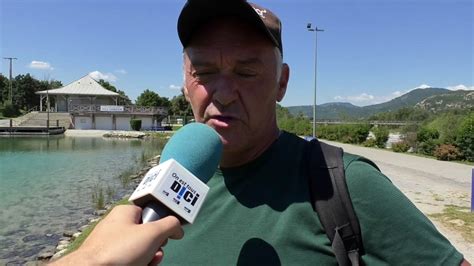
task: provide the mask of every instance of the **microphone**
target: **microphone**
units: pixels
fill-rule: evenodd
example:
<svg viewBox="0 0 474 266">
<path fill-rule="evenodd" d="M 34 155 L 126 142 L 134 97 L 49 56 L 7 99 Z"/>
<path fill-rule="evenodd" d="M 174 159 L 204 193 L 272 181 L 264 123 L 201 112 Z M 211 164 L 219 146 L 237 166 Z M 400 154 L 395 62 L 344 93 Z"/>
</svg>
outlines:
<svg viewBox="0 0 474 266">
<path fill-rule="evenodd" d="M 211 178 L 216 170 L 222 154 L 222 142 L 216 131 L 207 125 L 200 123 L 190 123 L 178 130 L 170 139 L 163 149 L 160 160 L 160 164 L 149 170 L 129 199 L 134 204 L 143 208 L 142 217 L 142 223 L 155 221 L 171 214 L 175 214 L 189 223 L 193 223 L 210 188 L 205 184 Z"/>
</svg>

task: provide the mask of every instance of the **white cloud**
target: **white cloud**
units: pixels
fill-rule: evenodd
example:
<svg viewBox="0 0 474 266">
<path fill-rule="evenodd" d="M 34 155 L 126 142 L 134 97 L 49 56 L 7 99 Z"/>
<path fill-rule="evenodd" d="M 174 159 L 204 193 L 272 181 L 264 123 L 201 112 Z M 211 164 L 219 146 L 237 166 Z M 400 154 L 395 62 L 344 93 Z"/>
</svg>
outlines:
<svg viewBox="0 0 474 266">
<path fill-rule="evenodd" d="M 174 90 L 181 90 L 182 86 L 178 86 L 178 85 L 171 84 L 170 86 L 169 84 L 169 89 Z"/>
<path fill-rule="evenodd" d="M 337 101 L 340 101 L 349 102 L 356 105 L 369 105 L 375 103 L 376 97 L 372 95 L 365 93 L 361 93 L 361 94 L 353 96 L 337 96 L 333 98 Z"/>
<path fill-rule="evenodd" d="M 358 94 L 360 95 L 350 96 L 338 96 L 334 97 L 334 100 L 339 101 L 347 102 L 351 103 L 355 105 L 362 106 L 376 104 L 386 102 L 391 100 L 404 94 L 404 92 L 399 91 L 395 91 L 388 95 L 380 96 L 375 96 L 370 94 L 364 93 Z"/>
<path fill-rule="evenodd" d="M 391 96 L 393 96 L 395 98 L 400 96 L 404 94 L 405 93 L 403 93 L 400 91 L 396 91 L 392 93 Z"/>
<path fill-rule="evenodd" d="M 432 86 L 426 84 L 422 84 L 418 86 L 412 89 L 412 90 L 417 89 L 421 89 L 432 88 Z"/>
<path fill-rule="evenodd" d="M 110 73 L 106 73 L 104 74 L 99 71 L 92 71 L 94 72 L 90 72 L 89 75 L 90 76 L 96 80 L 98 80 L 102 79 L 106 81 L 115 82 L 117 79 L 118 78 L 114 75 Z"/>
<path fill-rule="evenodd" d="M 46 62 L 38 61 L 33 61 L 29 64 L 29 68 L 35 69 L 46 70 L 52 70 L 55 68 L 51 67 L 50 63 Z"/>
<path fill-rule="evenodd" d="M 465 85 L 461 84 L 454 86 L 448 86 L 447 89 L 455 91 L 453 90 L 474 90 L 474 86 L 471 86 L 469 87 Z"/>
<path fill-rule="evenodd" d="M 119 69 L 114 71 L 117 73 L 122 74 L 127 74 L 127 71 L 123 69 Z"/>
</svg>

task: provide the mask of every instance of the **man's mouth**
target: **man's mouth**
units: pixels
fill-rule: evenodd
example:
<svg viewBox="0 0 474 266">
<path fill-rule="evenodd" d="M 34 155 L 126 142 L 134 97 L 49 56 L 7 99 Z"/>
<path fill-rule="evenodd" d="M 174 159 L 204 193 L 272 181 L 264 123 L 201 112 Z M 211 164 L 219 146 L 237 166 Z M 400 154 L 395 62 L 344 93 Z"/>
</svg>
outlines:
<svg viewBox="0 0 474 266">
<path fill-rule="evenodd" d="M 211 116 L 209 120 L 209 122 L 213 125 L 217 127 L 229 127 L 232 122 L 236 120 L 237 119 L 231 116 L 219 115 L 215 115 L 217 116 Z"/>
</svg>

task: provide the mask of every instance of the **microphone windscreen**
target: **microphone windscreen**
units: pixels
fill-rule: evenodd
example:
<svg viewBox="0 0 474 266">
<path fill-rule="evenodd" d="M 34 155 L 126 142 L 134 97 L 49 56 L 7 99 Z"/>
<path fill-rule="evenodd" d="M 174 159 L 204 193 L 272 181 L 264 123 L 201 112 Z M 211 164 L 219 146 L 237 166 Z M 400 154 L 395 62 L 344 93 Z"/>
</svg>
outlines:
<svg viewBox="0 0 474 266">
<path fill-rule="evenodd" d="M 162 163 L 172 158 L 193 174 L 203 182 L 206 183 L 213 175 L 220 161 L 223 147 L 221 140 L 217 132 L 212 128 L 202 123 L 191 123 L 184 126 L 173 135 L 165 146 L 161 154 L 160 163 Z"/>
</svg>

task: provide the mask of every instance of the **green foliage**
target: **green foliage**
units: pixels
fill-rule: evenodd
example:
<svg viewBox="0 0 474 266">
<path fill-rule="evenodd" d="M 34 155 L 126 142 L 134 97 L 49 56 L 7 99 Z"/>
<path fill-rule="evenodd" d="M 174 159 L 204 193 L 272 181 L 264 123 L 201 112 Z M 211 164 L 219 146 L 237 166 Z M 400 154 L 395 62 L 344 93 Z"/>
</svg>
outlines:
<svg viewBox="0 0 474 266">
<path fill-rule="evenodd" d="M 405 107 L 395 111 L 385 112 L 384 112 L 373 115 L 369 118 L 369 120 L 374 121 L 423 121 L 427 119 L 430 115 L 431 114 L 427 111 L 422 109 L 411 107 Z"/>
<path fill-rule="evenodd" d="M 385 127 L 379 126 L 375 128 L 372 131 L 375 137 L 375 142 L 377 147 L 381 148 L 385 148 L 385 146 L 389 136 L 389 130 Z"/>
<path fill-rule="evenodd" d="M 450 161 L 458 159 L 461 155 L 461 154 L 457 148 L 453 145 L 449 144 L 440 144 L 434 151 L 433 155 L 439 160 Z"/>
<path fill-rule="evenodd" d="M 331 140 L 340 141 L 345 143 L 360 144 L 364 143 L 368 136 L 371 126 L 368 124 L 347 124 L 343 125 L 322 125 L 317 127 L 317 134 L 318 138 L 321 138 Z"/>
<path fill-rule="evenodd" d="M 371 138 L 369 139 L 368 139 L 364 142 L 361 144 L 365 147 L 374 147 L 376 146 L 376 142 L 375 139 Z"/>
<path fill-rule="evenodd" d="M 440 144 L 438 139 L 429 139 L 423 142 L 419 142 L 417 145 L 417 152 L 427 155 L 433 155 L 433 153 L 436 147 Z"/>
<path fill-rule="evenodd" d="M 132 129 L 136 131 L 140 131 L 142 125 L 142 121 L 138 119 L 131 119 L 130 121 L 130 125 Z"/>
<path fill-rule="evenodd" d="M 16 76 L 12 85 L 13 87 L 13 103 L 21 109 L 25 109 L 27 110 L 39 104 L 40 97 L 34 93 L 41 90 L 45 87 L 40 81 L 33 78 L 29 73 L 25 75 L 20 75 Z"/>
<path fill-rule="evenodd" d="M 0 109 L 0 110 L 2 114 L 4 117 L 8 117 L 10 118 L 19 116 L 21 114 L 18 106 L 13 104 L 7 103 Z"/>
<path fill-rule="evenodd" d="M 405 141 L 400 141 L 402 142 L 394 143 L 392 145 L 392 150 L 395 152 L 406 152 L 410 149 L 410 145 Z"/>
<path fill-rule="evenodd" d="M 426 126 L 435 129 L 439 132 L 439 142 L 446 144 L 455 144 L 456 142 L 457 135 L 459 131 L 460 126 L 462 122 L 466 116 L 466 113 L 453 110 L 454 111 L 449 111 L 442 113 L 437 114 Z"/>
<path fill-rule="evenodd" d="M 3 75 L 0 72 L 0 103 L 1 103 L 7 100 L 8 96 L 9 86 L 9 82 L 8 78 Z"/>
<path fill-rule="evenodd" d="M 169 112 L 170 115 L 185 116 L 191 116 L 193 115 L 191 107 L 187 100 L 185 98 L 184 94 L 181 94 L 181 95 L 173 97 L 170 103 L 170 107 Z"/>
<path fill-rule="evenodd" d="M 278 103 L 276 107 L 277 123 L 280 129 L 302 136 L 307 135 L 312 135 L 312 126 L 311 121 L 307 118 L 301 113 L 296 116 L 291 115 L 287 108 L 282 107 Z"/>
<path fill-rule="evenodd" d="M 457 145 L 465 159 L 469 161 L 474 161 L 474 112 L 471 112 L 464 120 L 461 124 L 461 125 L 459 129 L 457 139 Z"/>
<path fill-rule="evenodd" d="M 157 93 L 152 91 L 148 89 L 146 89 L 143 93 L 139 95 L 136 101 L 136 105 L 138 106 L 159 107 L 169 107 L 170 105 L 168 98 L 164 97 L 160 97 Z"/>
<path fill-rule="evenodd" d="M 106 201 L 105 198 L 105 193 L 103 188 L 101 188 L 103 187 L 99 185 L 95 187 L 91 195 L 94 208 L 98 210 L 101 209 L 103 209 L 105 206 Z"/>
<path fill-rule="evenodd" d="M 422 127 L 417 133 L 417 141 L 420 142 L 425 142 L 429 140 L 434 140 L 438 139 L 440 134 L 439 133 L 437 129 L 426 127 Z"/>
<path fill-rule="evenodd" d="M 48 90 L 54 89 L 62 86 L 62 82 L 54 80 L 48 81 L 41 81 L 36 79 L 29 74 L 16 76 L 12 81 L 12 96 L 13 104 L 19 108 L 27 111 L 32 108 L 39 105 L 40 96 L 36 94 L 37 91 Z M 4 76 L 0 74 L 0 99 L 4 102 L 8 101 L 9 89 L 9 80 Z"/>
<path fill-rule="evenodd" d="M 425 126 L 422 126 L 418 131 L 416 135 L 417 147 L 417 151 L 420 153 L 427 155 L 432 155 L 435 149 L 440 143 L 438 139 L 440 134 L 438 130 L 436 129 Z"/>
</svg>

